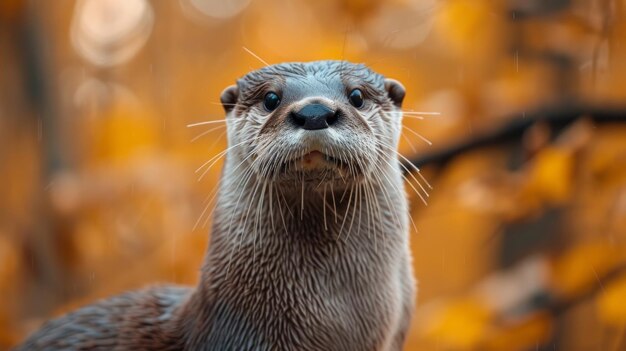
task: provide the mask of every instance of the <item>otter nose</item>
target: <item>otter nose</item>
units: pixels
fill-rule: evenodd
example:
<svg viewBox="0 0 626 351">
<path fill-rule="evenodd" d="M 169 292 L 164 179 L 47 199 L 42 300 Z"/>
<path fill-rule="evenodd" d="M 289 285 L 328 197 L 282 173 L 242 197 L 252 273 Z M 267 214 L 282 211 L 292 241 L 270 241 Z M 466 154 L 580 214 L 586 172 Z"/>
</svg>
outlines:
<svg viewBox="0 0 626 351">
<path fill-rule="evenodd" d="M 322 104 L 310 104 L 305 106 L 298 111 L 291 112 L 290 117 L 295 124 L 307 130 L 313 130 L 324 129 L 335 123 L 337 119 L 336 111 L 333 110 Z"/>
</svg>

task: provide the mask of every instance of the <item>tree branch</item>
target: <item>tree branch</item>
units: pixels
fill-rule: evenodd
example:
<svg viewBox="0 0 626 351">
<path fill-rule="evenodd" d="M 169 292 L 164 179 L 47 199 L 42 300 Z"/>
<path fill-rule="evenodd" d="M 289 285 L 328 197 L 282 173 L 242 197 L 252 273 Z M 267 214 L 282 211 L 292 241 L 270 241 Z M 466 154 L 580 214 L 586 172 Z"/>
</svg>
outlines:
<svg viewBox="0 0 626 351">
<path fill-rule="evenodd" d="M 540 108 L 530 112 L 521 113 L 505 118 L 508 122 L 492 130 L 485 131 L 473 137 L 448 146 L 430 153 L 413 157 L 411 161 L 415 166 L 420 167 L 428 165 L 442 166 L 459 155 L 478 148 L 517 142 L 530 127 L 539 122 L 545 123 L 555 132 L 559 132 L 575 121 L 581 118 L 588 118 L 598 124 L 609 123 L 626 123 L 626 107 L 604 107 L 588 105 L 556 105 L 556 106 Z M 405 164 L 409 170 L 409 165 Z"/>
</svg>

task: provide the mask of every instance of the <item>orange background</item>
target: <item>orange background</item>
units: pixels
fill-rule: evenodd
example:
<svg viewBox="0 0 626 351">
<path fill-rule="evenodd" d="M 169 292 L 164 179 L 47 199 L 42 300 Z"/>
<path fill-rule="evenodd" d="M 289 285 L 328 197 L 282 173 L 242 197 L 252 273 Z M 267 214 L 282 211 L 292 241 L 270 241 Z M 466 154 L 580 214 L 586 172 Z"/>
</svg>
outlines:
<svg viewBox="0 0 626 351">
<path fill-rule="evenodd" d="M 208 239 L 210 195 L 221 172 L 218 165 L 199 182 L 193 170 L 226 147 L 224 129 L 215 125 L 187 128 L 186 124 L 224 118 L 218 94 L 240 76 L 267 63 L 335 59 L 364 63 L 382 74 L 400 80 L 408 88 L 404 109 L 440 113 L 420 119 L 406 117 L 401 152 L 414 159 L 474 137 L 548 105 L 564 109 L 583 102 L 600 107 L 626 107 L 626 7 L 621 0 L 507 0 L 317 0 L 170 0 L 81 0 L 33 1 L 5 0 L 0 5 L 0 347 L 7 349 L 47 319 L 98 298 L 160 282 L 195 284 Z M 466 151 L 442 167 L 424 166 L 425 176 L 434 187 L 426 207 L 412 194 L 412 215 L 418 230 L 410 235 L 419 285 L 418 306 L 406 350 L 626 350 L 626 275 L 626 124 L 595 124 L 582 113 L 575 123 L 550 137 L 549 128 L 540 123 L 507 143 Z M 421 133 L 433 146 L 416 137 Z"/>
</svg>

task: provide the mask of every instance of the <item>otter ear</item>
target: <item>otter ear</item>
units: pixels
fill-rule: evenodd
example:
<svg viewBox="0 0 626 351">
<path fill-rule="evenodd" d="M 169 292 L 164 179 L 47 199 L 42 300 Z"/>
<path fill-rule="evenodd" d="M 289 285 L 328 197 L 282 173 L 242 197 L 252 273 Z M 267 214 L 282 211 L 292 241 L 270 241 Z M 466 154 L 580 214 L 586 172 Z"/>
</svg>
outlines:
<svg viewBox="0 0 626 351">
<path fill-rule="evenodd" d="M 398 108 L 401 108 L 405 95 L 405 88 L 398 80 L 386 78 L 384 82 L 384 86 L 387 93 L 389 97 Z"/>
<path fill-rule="evenodd" d="M 226 113 L 229 113 L 234 108 L 236 103 L 238 99 L 239 91 L 237 85 L 231 85 L 222 91 L 220 98 L 223 107 Z"/>
</svg>

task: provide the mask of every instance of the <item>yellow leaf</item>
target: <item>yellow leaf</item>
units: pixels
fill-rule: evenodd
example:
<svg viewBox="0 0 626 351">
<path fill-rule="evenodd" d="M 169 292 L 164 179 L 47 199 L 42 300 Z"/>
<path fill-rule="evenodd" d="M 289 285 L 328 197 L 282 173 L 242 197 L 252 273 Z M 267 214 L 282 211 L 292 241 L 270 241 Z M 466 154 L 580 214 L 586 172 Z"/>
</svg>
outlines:
<svg viewBox="0 0 626 351">
<path fill-rule="evenodd" d="M 539 342 L 544 342 L 549 339 L 552 331 L 552 321 L 548 313 L 536 313 L 520 321 L 503 325 L 496 331 L 489 335 L 485 344 L 485 347 L 490 350 L 525 350 L 533 348 Z"/>
<path fill-rule="evenodd" d="M 572 192 L 572 180 L 574 163 L 573 156 L 570 152 L 556 148 L 548 147 L 539 153 L 535 158 L 529 175 L 528 190 L 534 195 L 552 204 L 559 204 L 568 200 Z"/>
<path fill-rule="evenodd" d="M 456 301 L 444 307 L 439 313 L 435 313 L 430 319 L 426 321 L 424 332 L 426 338 L 438 343 L 442 343 L 452 348 L 466 348 L 475 346 L 480 342 L 488 330 L 490 321 L 492 314 L 488 308 L 477 301 L 469 299 Z"/>
<path fill-rule="evenodd" d="M 597 311 L 600 319 L 608 324 L 619 327 L 623 327 L 626 323 L 626 276 L 624 274 L 617 279 L 606 285 L 597 299 Z"/>
<path fill-rule="evenodd" d="M 595 242 L 580 245 L 572 249 L 556 261 L 553 271 L 553 283 L 557 291 L 566 296 L 576 295 L 595 284 L 600 284 L 599 280 L 612 269 L 617 265 L 620 260 L 620 251 L 614 246 L 604 242 Z"/>
</svg>

